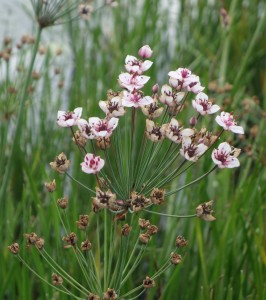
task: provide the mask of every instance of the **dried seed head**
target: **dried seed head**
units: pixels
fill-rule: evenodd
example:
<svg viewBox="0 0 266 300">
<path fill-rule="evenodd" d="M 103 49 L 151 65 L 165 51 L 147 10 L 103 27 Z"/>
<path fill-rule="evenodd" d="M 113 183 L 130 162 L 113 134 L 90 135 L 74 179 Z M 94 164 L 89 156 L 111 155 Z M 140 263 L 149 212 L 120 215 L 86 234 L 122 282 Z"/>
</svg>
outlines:
<svg viewBox="0 0 266 300">
<path fill-rule="evenodd" d="M 75 141 L 75 144 L 79 145 L 77 146 L 85 147 L 86 143 L 86 138 L 84 138 L 81 134 L 79 130 L 78 129 L 75 133 L 73 138 L 72 139 L 74 143 Z"/>
<path fill-rule="evenodd" d="M 61 286 L 63 284 L 63 280 L 62 277 L 58 276 L 57 274 L 53 273 L 52 276 L 52 284 L 56 286 Z"/>
<path fill-rule="evenodd" d="M 88 239 L 86 240 L 85 241 L 81 243 L 81 250 L 85 252 L 86 251 L 92 250 L 91 249 L 92 244 L 91 243 Z"/>
<path fill-rule="evenodd" d="M 35 244 L 38 239 L 38 237 L 36 233 L 33 232 L 29 234 L 24 234 L 24 236 L 27 242 L 27 247 L 32 246 L 30 245 L 35 245 Z"/>
<path fill-rule="evenodd" d="M 197 217 L 198 217 L 206 221 L 213 221 L 217 219 L 211 214 L 214 212 L 211 207 L 212 207 L 213 203 L 213 200 L 204 203 L 199 205 L 196 209 L 196 213 Z"/>
<path fill-rule="evenodd" d="M 5 46 L 9 46 L 7 45 L 11 44 L 12 40 L 11 37 L 5 36 L 3 42 Z"/>
<path fill-rule="evenodd" d="M 90 293 L 88 297 L 88 300 L 100 300 L 100 297 L 97 295 Z"/>
<path fill-rule="evenodd" d="M 118 297 L 114 289 L 112 289 L 108 288 L 106 292 L 105 292 L 103 296 L 104 296 L 103 299 L 106 300 L 114 300 L 118 298 Z"/>
<path fill-rule="evenodd" d="M 77 241 L 77 236 L 76 234 L 72 232 L 73 233 L 71 233 L 62 239 L 63 241 L 67 242 L 68 245 L 64 246 L 64 248 L 70 248 L 71 246 L 76 247 Z"/>
<path fill-rule="evenodd" d="M 110 148 L 111 144 L 111 139 L 107 137 L 103 137 L 105 138 L 97 138 L 97 139 L 96 143 L 98 147 L 102 150 L 106 150 L 106 149 Z"/>
<path fill-rule="evenodd" d="M 18 243 L 15 243 L 11 244 L 9 247 L 8 245 L 8 249 L 12 254 L 17 255 L 19 252 L 19 244 Z"/>
<path fill-rule="evenodd" d="M 49 193 L 50 192 L 54 192 L 56 188 L 56 183 L 55 179 L 51 182 L 45 182 L 45 186 Z"/>
<path fill-rule="evenodd" d="M 185 247 L 188 243 L 188 241 L 183 237 L 179 235 L 178 237 L 177 235 L 176 242 L 176 246 L 177 248 L 181 248 Z"/>
<path fill-rule="evenodd" d="M 132 227 L 127 224 L 124 224 L 123 228 L 122 226 L 122 235 L 124 236 L 128 236 L 132 229 Z"/>
<path fill-rule="evenodd" d="M 47 50 L 45 46 L 41 45 L 38 50 L 38 51 L 40 55 L 44 55 L 45 54 Z"/>
<path fill-rule="evenodd" d="M 114 194 L 109 190 L 105 191 L 107 192 L 101 190 L 100 188 L 96 187 L 96 197 L 94 197 L 92 198 L 93 202 L 93 210 L 96 209 L 97 211 L 102 209 L 107 208 L 110 206 L 113 206 L 116 200 L 116 195 Z"/>
<path fill-rule="evenodd" d="M 93 7 L 91 5 L 87 4 L 80 4 L 78 7 L 78 14 L 85 20 L 89 20 L 91 15 L 93 11 Z"/>
<path fill-rule="evenodd" d="M 35 80 L 39 80 L 41 76 L 41 74 L 35 71 L 33 71 L 32 74 L 32 78 Z"/>
<path fill-rule="evenodd" d="M 132 211 L 137 212 L 143 209 L 147 206 L 151 204 L 151 200 L 147 198 L 144 195 L 140 194 L 135 193 L 137 192 L 132 192 L 131 195 L 131 201 L 130 206 Z"/>
<path fill-rule="evenodd" d="M 150 239 L 150 235 L 147 233 L 143 233 L 139 235 L 139 241 L 143 244 L 148 244 L 148 243 Z"/>
<path fill-rule="evenodd" d="M 165 189 L 161 189 L 155 188 L 152 190 L 150 197 L 151 195 L 151 200 L 153 204 L 158 205 L 160 205 L 165 202 L 164 201 Z"/>
<path fill-rule="evenodd" d="M 57 200 L 57 204 L 60 208 L 65 209 L 68 207 L 68 198 L 66 197 L 62 197 L 64 198 L 61 198 Z"/>
<path fill-rule="evenodd" d="M 11 94 L 16 94 L 17 92 L 16 88 L 13 86 L 9 86 L 8 88 L 8 92 Z"/>
<path fill-rule="evenodd" d="M 38 238 L 35 243 L 35 246 L 40 250 L 42 250 L 44 246 L 45 241 L 44 240 L 43 238 Z"/>
<path fill-rule="evenodd" d="M 171 263 L 175 265 L 178 265 L 182 260 L 182 256 L 174 252 L 172 252 L 170 258 Z"/>
<path fill-rule="evenodd" d="M 153 280 L 148 276 L 146 276 L 146 277 L 143 281 L 143 287 L 148 289 L 151 288 L 155 287 L 155 281 Z"/>
<path fill-rule="evenodd" d="M 147 234 L 151 236 L 156 234 L 158 231 L 158 227 L 154 225 L 149 225 L 147 228 Z"/>
<path fill-rule="evenodd" d="M 60 173 L 63 173 L 67 171 L 69 167 L 70 163 L 70 162 L 67 158 L 65 154 L 63 152 L 56 156 L 56 157 L 54 161 L 50 163 L 51 168 Z"/>
<path fill-rule="evenodd" d="M 84 230 L 88 227 L 89 223 L 89 216 L 87 215 L 80 215 L 79 218 L 78 222 L 77 220 L 76 222 L 78 226 L 79 229 Z"/>
<path fill-rule="evenodd" d="M 148 220 L 143 219 L 139 218 L 139 223 L 138 221 L 139 226 L 142 230 L 146 229 L 150 224 L 150 221 Z"/>
</svg>

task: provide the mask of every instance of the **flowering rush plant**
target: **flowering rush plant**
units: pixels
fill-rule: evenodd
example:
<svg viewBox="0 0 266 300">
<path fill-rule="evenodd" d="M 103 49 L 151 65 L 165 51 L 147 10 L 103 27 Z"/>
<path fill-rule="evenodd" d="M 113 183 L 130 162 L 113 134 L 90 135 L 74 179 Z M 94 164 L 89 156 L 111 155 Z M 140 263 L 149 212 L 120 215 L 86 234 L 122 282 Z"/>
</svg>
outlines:
<svg viewBox="0 0 266 300">
<path fill-rule="evenodd" d="M 128 290 L 125 285 L 140 263 L 150 241 L 160 229 L 147 218 L 148 214 L 168 215 L 153 210 L 154 206 L 162 205 L 171 196 L 203 179 L 216 169 L 233 168 L 240 166 L 238 158 L 240 150 L 221 140 L 225 131 L 230 131 L 237 134 L 244 134 L 243 128 L 237 125 L 233 113 L 220 112 L 220 107 L 212 102 L 205 93 L 199 77 L 186 68 L 181 67 L 168 73 L 170 83 L 160 86 L 154 83 L 151 95 L 146 95 L 143 90 L 150 81 L 150 76 L 144 75 L 152 66 L 153 62 L 149 60 L 153 52 L 149 46 L 145 45 L 138 52 L 139 58 L 127 54 L 125 60 L 125 71 L 118 76 L 120 91 L 108 90 L 106 101 L 100 101 L 99 105 L 103 113 L 102 117 L 89 116 L 83 118 L 81 106 L 71 111 L 58 111 L 57 124 L 61 127 L 69 128 L 82 157 L 80 164 L 81 171 L 87 173 L 89 178 L 97 180 L 95 190 L 74 178 L 68 171 L 70 162 L 63 152 L 49 165 L 58 172 L 65 174 L 88 191 L 91 196 L 91 208 L 90 215 L 80 215 L 77 226 L 84 234 L 82 243 L 78 246 L 78 235 L 64 225 L 65 233 L 63 239 L 66 244 L 64 248 L 72 248 L 76 256 L 86 280 L 86 286 L 79 283 L 52 259 L 44 249 L 44 240 L 34 233 L 25 235 L 28 245 L 34 245 L 53 268 L 52 283 L 61 291 L 78 299 L 136 299 L 148 289 L 156 286 L 156 279 L 169 268 L 181 262 L 183 248 L 188 242 L 181 236 L 177 236 L 172 252 L 166 254 L 165 261 L 154 274 L 148 274 L 140 280 L 140 284 Z M 174 183 L 192 169 L 204 155 L 212 159 L 213 165 L 208 172 L 181 186 L 175 187 Z M 198 205 L 193 215 L 171 216 L 176 218 L 189 217 L 198 217 L 206 221 L 215 221 L 212 208 L 213 200 Z M 88 239 L 89 218 L 97 218 L 97 229 L 103 237 L 103 246 Z M 203 118 L 212 118 L 216 114 L 215 121 L 221 128 L 217 134 L 212 134 L 210 130 L 201 126 Z M 67 208 L 68 198 L 57 199 L 57 207 L 63 210 Z M 19 247 L 16 242 L 10 246 L 10 250 L 24 262 L 17 252 Z M 181 122 L 184 118 L 190 105 L 195 113 L 187 117 L 187 122 Z M 50 192 L 56 189 L 55 181 L 45 184 Z M 102 254 L 103 259 L 97 264 L 93 251 Z M 78 296 L 68 289 L 70 285 L 79 292 Z M 102 264 L 103 268 L 98 267 Z"/>
</svg>

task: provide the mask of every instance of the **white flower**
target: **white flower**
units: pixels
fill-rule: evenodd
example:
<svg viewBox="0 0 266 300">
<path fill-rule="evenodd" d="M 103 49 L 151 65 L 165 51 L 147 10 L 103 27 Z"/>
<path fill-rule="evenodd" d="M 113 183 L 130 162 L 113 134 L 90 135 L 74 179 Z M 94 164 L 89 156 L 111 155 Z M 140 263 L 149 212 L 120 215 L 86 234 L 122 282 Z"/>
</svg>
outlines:
<svg viewBox="0 0 266 300">
<path fill-rule="evenodd" d="M 150 104 L 154 102 L 152 98 L 149 96 L 144 96 L 142 92 L 135 90 L 131 92 L 125 91 L 122 99 L 122 105 L 128 107 L 135 107 L 135 108 Z"/>
<path fill-rule="evenodd" d="M 122 104 L 122 100 L 120 96 L 116 96 L 111 99 L 107 101 L 99 101 L 99 105 L 100 107 L 106 114 L 109 118 L 112 117 L 119 117 L 125 114 L 125 110 Z"/>
<path fill-rule="evenodd" d="M 150 77 L 143 75 L 138 75 L 126 73 L 123 73 L 119 75 L 119 82 L 121 86 L 129 90 L 129 91 L 133 91 L 135 89 L 140 89 L 147 83 L 150 78 Z"/>
<path fill-rule="evenodd" d="M 240 166 L 239 160 L 238 160 L 234 154 L 234 152 L 231 148 L 231 147 L 228 143 L 224 142 L 225 143 L 221 143 L 218 147 L 218 149 L 214 149 L 212 153 L 212 159 L 215 164 L 220 168 L 234 168 Z M 236 155 L 237 155 L 240 153 L 238 152 Z"/>
<path fill-rule="evenodd" d="M 144 115 L 145 115 L 151 119 L 153 119 L 159 117 L 162 113 L 164 109 L 163 107 L 159 107 L 157 99 L 154 99 L 154 102 L 148 105 L 145 105 L 141 107 L 141 109 Z"/>
<path fill-rule="evenodd" d="M 220 108 L 219 106 L 215 104 L 213 106 L 212 102 L 208 101 L 208 96 L 204 93 L 201 92 L 196 95 L 196 99 L 194 100 L 192 100 L 192 105 L 196 110 L 198 112 L 202 115 L 211 114 L 216 113 Z"/>
<path fill-rule="evenodd" d="M 148 60 L 142 61 L 138 60 L 137 58 L 133 56 L 127 55 L 126 59 L 125 60 L 125 67 L 128 72 L 132 74 L 136 74 L 140 75 L 147 70 L 152 66 L 153 62 Z"/>
<path fill-rule="evenodd" d="M 185 137 L 187 138 L 183 138 L 182 143 L 182 147 L 180 150 L 180 154 L 186 158 L 188 160 L 194 162 L 196 162 L 198 159 L 208 148 L 205 144 L 201 143 L 200 143 L 197 145 L 193 143 L 190 137 Z"/>
<path fill-rule="evenodd" d="M 81 163 L 82 171 L 89 174 L 93 173 L 94 174 L 98 173 L 103 167 L 105 162 L 104 162 L 103 158 L 102 160 L 99 156 L 94 156 L 96 155 L 92 154 L 89 153 L 85 155 L 84 162 Z"/>
<path fill-rule="evenodd" d="M 229 130 L 235 133 L 240 134 L 244 134 L 244 130 L 243 127 L 239 126 L 237 126 L 237 124 L 235 121 L 234 117 L 232 113 L 225 112 L 221 112 L 220 116 L 217 116 L 215 119 L 218 124 L 224 128 L 224 130 Z"/>
<path fill-rule="evenodd" d="M 75 109 L 74 108 L 74 112 L 58 111 L 57 118 L 57 124 L 62 127 L 71 127 L 78 124 L 77 123 L 77 122 L 80 118 L 82 113 L 82 109 L 83 108 L 79 107 Z"/>
<path fill-rule="evenodd" d="M 90 125 L 95 136 L 98 137 L 103 138 L 103 137 L 107 138 L 110 137 L 114 129 L 117 127 L 119 119 L 114 117 L 113 116 L 110 120 L 104 119 L 102 120 L 97 117 L 92 117 L 90 118 L 89 119 L 89 125 Z"/>
<path fill-rule="evenodd" d="M 176 119 L 172 118 L 166 130 L 166 136 L 172 141 L 176 143 L 181 143 L 184 137 L 189 137 L 193 135 L 194 134 L 194 130 L 190 129 L 191 128 L 184 129 L 181 127 L 179 127 L 179 123 Z"/>
<path fill-rule="evenodd" d="M 94 139 L 95 137 L 94 133 L 93 132 L 92 128 L 87 121 L 83 119 L 79 119 L 77 123 L 81 136 L 87 139 Z"/>
<path fill-rule="evenodd" d="M 161 92 L 160 101 L 165 104 L 169 106 L 175 106 L 179 103 L 181 102 L 184 97 L 185 93 L 183 92 L 173 92 L 172 87 L 171 87 L 168 85 L 163 85 L 161 89 Z"/>
<path fill-rule="evenodd" d="M 156 142 L 163 140 L 165 137 L 166 132 L 167 124 L 165 124 L 161 126 L 155 125 L 156 124 L 152 121 L 147 119 L 146 122 L 146 135 L 151 141 Z"/>
</svg>

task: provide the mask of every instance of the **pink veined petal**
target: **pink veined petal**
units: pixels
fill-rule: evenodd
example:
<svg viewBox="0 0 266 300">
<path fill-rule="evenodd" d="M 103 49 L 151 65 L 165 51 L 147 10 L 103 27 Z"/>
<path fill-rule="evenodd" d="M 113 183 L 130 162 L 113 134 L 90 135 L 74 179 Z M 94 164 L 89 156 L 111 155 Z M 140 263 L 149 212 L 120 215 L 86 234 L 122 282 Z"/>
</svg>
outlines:
<svg viewBox="0 0 266 300">
<path fill-rule="evenodd" d="M 183 97 L 184 99 L 185 93 L 184 92 L 180 92 L 176 94 L 175 96 L 175 100 L 178 104 L 181 100 L 182 102 Z"/>
<path fill-rule="evenodd" d="M 148 60 L 146 60 L 142 63 L 141 68 L 141 69 L 143 72 L 147 70 L 152 66 L 153 62 Z"/>
<path fill-rule="evenodd" d="M 218 152 L 224 152 L 226 154 L 230 154 L 231 152 L 231 146 L 226 142 L 221 143 L 218 147 Z"/>
<path fill-rule="evenodd" d="M 192 140 L 191 142 L 191 138 L 187 137 L 184 137 L 182 141 L 182 148 L 187 147 L 191 144 Z"/>
<path fill-rule="evenodd" d="M 121 73 L 119 76 L 119 80 L 123 83 L 125 83 L 129 84 L 131 76 L 129 73 Z"/>
<path fill-rule="evenodd" d="M 208 113 L 211 114 L 215 113 L 220 110 L 220 106 L 219 106 L 215 104 L 210 107 L 212 108 L 210 108 Z"/>
<path fill-rule="evenodd" d="M 218 124 L 219 125 L 223 127 L 224 129 L 228 129 L 226 125 L 222 119 L 221 116 L 216 116 L 216 118 L 215 119 Z"/>
<path fill-rule="evenodd" d="M 203 154 L 208 148 L 206 145 L 201 143 L 201 145 L 200 143 L 197 147 L 197 155 L 199 156 Z"/>
<path fill-rule="evenodd" d="M 108 124 L 108 128 L 111 128 L 113 130 L 117 127 L 119 119 L 114 117 L 113 117 L 109 120 Z"/>
<path fill-rule="evenodd" d="M 65 116 L 63 115 L 67 112 L 63 111 L 58 111 L 57 116 L 57 118 L 59 118 L 63 116 Z"/>
<path fill-rule="evenodd" d="M 125 61 L 126 64 L 131 63 L 138 62 L 138 60 L 135 56 L 127 55 Z"/>
<path fill-rule="evenodd" d="M 185 137 L 189 137 L 194 134 L 194 130 L 189 128 L 185 128 L 187 129 L 183 129 L 181 132 L 182 136 Z"/>
<path fill-rule="evenodd" d="M 178 80 L 180 80 L 180 76 L 181 78 L 180 74 L 177 73 L 179 72 L 174 71 L 170 71 L 168 74 L 168 76 Z"/>
<path fill-rule="evenodd" d="M 150 96 L 146 96 L 144 97 L 140 100 L 139 105 L 143 106 L 144 105 L 148 105 L 154 102 L 154 101 Z"/>
<path fill-rule="evenodd" d="M 142 85 L 143 85 L 149 81 L 150 77 L 148 76 L 143 75 L 135 77 L 137 78 L 137 82 Z"/>
<path fill-rule="evenodd" d="M 172 88 L 168 85 L 163 85 L 161 89 L 161 93 L 164 94 L 172 94 Z"/>
<path fill-rule="evenodd" d="M 99 101 L 99 107 L 101 108 L 103 112 L 107 113 L 108 111 L 106 101 Z"/>
<path fill-rule="evenodd" d="M 122 101 L 122 105 L 126 107 L 131 107 L 135 106 L 135 103 L 129 100 L 130 99 L 123 98 Z"/>
<path fill-rule="evenodd" d="M 223 167 L 225 166 L 223 166 L 221 161 L 216 159 L 217 153 L 218 155 L 218 151 L 219 150 L 215 149 L 212 151 L 212 155 L 211 156 L 214 163 L 218 165 L 218 167 L 224 168 Z"/>
<path fill-rule="evenodd" d="M 93 126 L 93 125 L 98 123 L 101 122 L 101 119 L 97 117 L 90 117 L 89 120 L 88 119 L 90 125 Z"/>
<path fill-rule="evenodd" d="M 74 113 L 76 114 L 78 118 L 80 118 L 82 113 L 82 107 L 77 107 L 79 108 L 74 109 Z"/>
<path fill-rule="evenodd" d="M 169 125 L 172 126 L 170 125 L 175 126 L 178 128 L 179 127 L 179 123 L 178 120 L 177 120 L 174 118 L 172 118 Z"/>
<path fill-rule="evenodd" d="M 66 120 L 65 123 L 67 126 L 68 127 L 74 126 L 76 122 L 75 121 L 74 119 L 68 119 L 70 120 Z"/>
<path fill-rule="evenodd" d="M 236 157 L 230 156 L 230 158 L 229 156 L 227 160 L 226 163 L 227 161 L 226 167 L 229 168 L 233 168 L 238 167 L 240 166 L 240 162 L 239 161 Z"/>
<path fill-rule="evenodd" d="M 109 135 L 108 131 L 104 130 L 98 132 L 94 131 L 94 134 L 99 137 L 107 137 Z"/>
<path fill-rule="evenodd" d="M 99 172 L 101 169 L 102 169 L 105 163 L 106 162 L 102 159 L 101 158 L 98 164 L 98 168 L 97 168 Z"/>
<path fill-rule="evenodd" d="M 229 125 L 229 130 L 230 130 L 235 133 L 240 134 L 244 134 L 244 130 L 243 127 L 234 125 L 230 126 Z"/>
<path fill-rule="evenodd" d="M 206 94 L 202 92 L 198 93 L 196 96 L 196 100 L 208 100 L 208 98 L 207 94 Z"/>
</svg>

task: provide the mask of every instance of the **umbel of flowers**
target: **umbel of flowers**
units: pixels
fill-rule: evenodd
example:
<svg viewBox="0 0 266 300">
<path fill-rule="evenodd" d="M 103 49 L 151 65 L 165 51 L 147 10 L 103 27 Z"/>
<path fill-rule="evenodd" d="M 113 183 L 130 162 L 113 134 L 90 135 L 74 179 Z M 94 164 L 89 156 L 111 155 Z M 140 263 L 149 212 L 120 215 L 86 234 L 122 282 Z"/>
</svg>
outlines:
<svg viewBox="0 0 266 300">
<path fill-rule="evenodd" d="M 146 95 L 144 90 L 151 78 L 145 74 L 152 66 L 153 62 L 148 59 L 153 55 L 150 47 L 146 45 L 139 50 L 139 58 L 128 54 L 125 59 L 125 72 L 119 75 L 118 81 L 123 90 L 115 91 L 109 90 L 107 94 L 107 101 L 100 101 L 99 105 L 106 116 L 101 118 L 92 116 L 87 119 L 82 119 L 82 108 L 77 108 L 72 112 L 59 111 L 57 120 L 58 126 L 71 128 L 75 141 L 84 157 L 81 167 L 83 172 L 96 175 L 98 188 L 104 194 L 108 192 L 114 194 L 117 200 L 110 204 L 100 198 L 92 203 L 94 211 L 104 207 L 114 212 L 128 213 L 148 208 L 157 203 L 153 195 L 155 190 L 164 191 L 172 181 L 183 173 L 189 163 L 193 166 L 204 155 L 211 157 L 215 165 L 205 174 L 188 184 L 190 185 L 202 179 L 216 168 L 232 168 L 240 166 L 237 156 L 241 153 L 225 141 L 218 145 L 224 131 L 229 131 L 239 134 L 244 134 L 242 126 L 237 126 L 233 113 L 222 112 L 215 117 L 215 122 L 223 128 L 217 135 L 212 134 L 210 130 L 200 127 L 201 118 L 209 118 L 220 111 L 220 107 L 209 100 L 208 95 L 203 92 L 204 88 L 201 83 L 199 77 L 186 68 L 181 67 L 168 73 L 170 83 L 162 85 L 160 92 L 158 84 L 154 84 L 151 95 Z M 180 116 L 182 113 L 184 119 L 185 109 L 191 105 L 195 112 L 194 116 L 188 119 L 187 124 L 182 124 Z M 182 187 L 175 190 L 163 192 L 165 198 L 179 191 Z M 146 118 L 145 124 L 140 122 L 143 118 L 142 113 Z M 75 134 L 73 130 L 75 125 L 78 130 Z M 127 142 L 130 146 L 125 146 L 122 142 Z M 142 124 L 142 128 L 138 125 L 137 120 Z M 105 202 L 103 207 L 100 202 Z M 139 138 L 141 134 L 144 138 Z M 125 154 L 125 158 L 120 157 Z M 159 164 L 157 158 L 160 158 Z"/>
<path fill-rule="evenodd" d="M 139 265 L 148 244 L 160 229 L 147 219 L 139 218 L 137 223 L 133 221 L 136 215 L 156 214 L 166 216 L 166 214 L 153 210 L 153 206 L 165 203 L 170 196 L 202 180 L 215 169 L 234 168 L 240 165 L 238 158 L 241 150 L 231 146 L 224 138 L 225 132 L 230 131 L 237 134 L 244 134 L 243 128 L 237 124 L 233 113 L 220 111 L 220 107 L 212 102 L 205 93 L 199 77 L 186 68 L 181 67 L 168 73 L 169 82 L 160 86 L 152 82 L 151 95 L 145 94 L 151 78 L 146 73 L 152 66 L 153 62 L 149 59 L 154 52 L 146 44 L 138 52 L 139 58 L 128 54 L 125 59 L 125 71 L 118 76 L 119 91 L 108 90 L 106 101 L 98 101 L 104 116 L 92 116 L 82 117 L 83 111 L 80 106 L 72 111 L 58 111 L 57 124 L 61 127 L 69 128 L 75 143 L 81 154 L 80 165 L 81 171 L 96 179 L 96 186 L 95 190 L 74 178 L 69 173 L 70 162 L 64 153 L 59 154 L 50 165 L 54 170 L 71 178 L 76 183 L 87 189 L 91 197 L 91 214 L 100 218 L 103 214 L 104 231 L 104 246 L 98 248 L 99 254 L 103 252 L 104 262 L 101 276 L 96 264 L 93 252 L 94 243 L 89 240 L 86 231 L 90 228 L 89 215 L 80 215 L 76 224 L 79 230 L 85 231 L 85 240 L 78 246 L 78 235 L 74 232 L 67 232 L 63 239 L 66 244 L 63 248 L 72 248 L 87 280 L 87 288 L 78 283 L 48 256 L 44 248 L 44 239 L 33 233 L 25 235 L 28 247 L 35 246 L 47 262 L 53 267 L 52 282 L 57 289 L 77 299 L 136 299 L 146 290 L 156 286 L 155 279 L 173 265 L 178 265 L 182 260 L 182 249 L 188 243 L 182 236 L 178 236 L 172 252 L 167 254 L 165 263 L 151 276 L 145 275 L 140 285 L 129 291 L 124 291 L 124 285 Z M 210 170 L 184 185 L 171 189 L 172 183 L 195 167 L 203 156 L 209 157 L 213 164 Z M 197 217 L 207 221 L 214 221 L 212 206 L 213 200 L 197 205 L 194 214 L 170 217 Z M 201 126 L 203 118 L 213 118 L 215 127 L 222 127 L 215 135 L 210 129 Z M 119 244 L 116 249 L 119 254 L 113 273 L 110 269 L 115 251 L 107 247 L 111 245 Z M 83 298 L 77 297 L 64 286 L 64 280 L 83 294 Z M 57 207 L 65 211 L 68 205 L 68 197 L 57 199 Z M 15 242 L 8 249 L 30 268 L 19 255 L 19 245 Z M 52 193 L 56 188 L 56 182 L 45 183 L 48 191 Z M 113 242 L 116 238 L 114 233 L 109 236 L 112 225 L 115 233 L 120 233 L 120 244 Z M 83 253 L 90 252 L 88 263 Z M 130 222 L 119 226 L 116 221 Z M 108 219 L 109 214 L 113 217 Z"/>
</svg>

